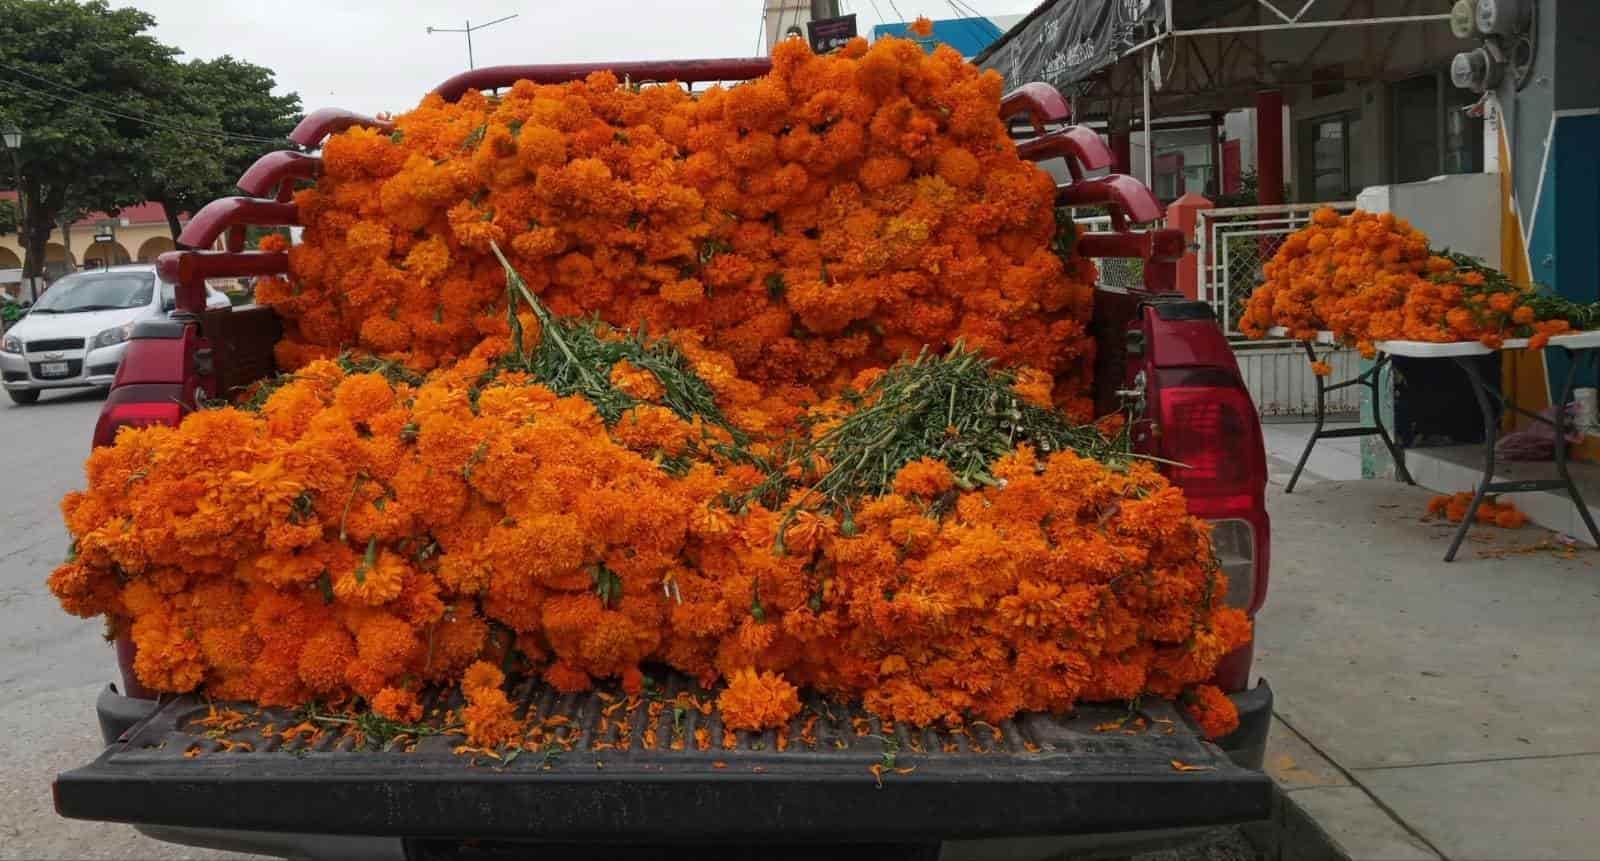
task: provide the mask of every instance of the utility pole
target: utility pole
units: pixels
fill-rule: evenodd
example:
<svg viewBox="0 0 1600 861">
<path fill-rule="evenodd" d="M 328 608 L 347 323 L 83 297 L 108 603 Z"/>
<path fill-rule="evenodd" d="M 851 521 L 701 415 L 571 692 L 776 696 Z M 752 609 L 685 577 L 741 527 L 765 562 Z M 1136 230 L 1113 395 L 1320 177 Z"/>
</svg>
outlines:
<svg viewBox="0 0 1600 861">
<path fill-rule="evenodd" d="M 810 4 L 811 10 L 811 20 L 815 21 L 825 19 L 839 17 L 840 13 L 838 0 L 811 0 Z"/>
<path fill-rule="evenodd" d="M 473 55 L 472 34 L 475 30 L 480 30 L 516 18 L 518 14 L 513 14 L 492 21 L 474 26 L 470 23 L 470 19 L 466 20 L 464 28 L 450 28 L 426 27 L 427 34 L 439 33 L 464 33 L 466 38 L 469 62 L 469 69 L 475 68 L 475 60 Z"/>
</svg>

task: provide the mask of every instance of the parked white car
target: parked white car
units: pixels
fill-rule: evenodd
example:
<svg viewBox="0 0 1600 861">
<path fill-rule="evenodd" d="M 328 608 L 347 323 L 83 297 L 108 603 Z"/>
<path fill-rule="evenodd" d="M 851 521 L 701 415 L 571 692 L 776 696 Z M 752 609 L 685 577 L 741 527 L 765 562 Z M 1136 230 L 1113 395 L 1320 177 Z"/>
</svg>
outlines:
<svg viewBox="0 0 1600 861">
<path fill-rule="evenodd" d="M 144 319 L 165 317 L 175 306 L 175 286 L 161 281 L 153 265 L 135 265 L 83 271 L 60 278 L 35 302 L 26 315 L 0 337 L 0 381 L 12 400 L 19 404 L 34 404 L 45 389 L 111 386 L 135 323 Z M 207 306 L 224 309 L 232 304 L 225 294 L 207 287 Z"/>
</svg>

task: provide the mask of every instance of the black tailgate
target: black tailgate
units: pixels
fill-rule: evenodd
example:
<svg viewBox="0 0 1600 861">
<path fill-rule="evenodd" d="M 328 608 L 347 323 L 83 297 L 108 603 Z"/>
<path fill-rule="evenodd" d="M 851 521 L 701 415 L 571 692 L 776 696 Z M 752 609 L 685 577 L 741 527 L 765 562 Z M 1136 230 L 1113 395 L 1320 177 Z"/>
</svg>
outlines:
<svg viewBox="0 0 1600 861">
<path fill-rule="evenodd" d="M 1244 822 L 1268 817 L 1271 792 L 1268 777 L 1232 764 L 1217 747 L 1199 740 L 1166 701 L 1146 704 L 1131 721 L 1122 707 L 1086 707 L 1070 718 L 1030 713 L 996 727 L 976 724 L 964 734 L 893 727 L 820 701 L 809 702 L 781 749 L 776 732 L 724 735 L 719 716 L 668 703 L 651 708 L 648 698 L 631 707 L 605 694 L 563 695 L 531 684 L 517 691 L 525 708 L 573 744 L 573 750 L 523 751 L 509 763 L 455 751 L 464 741 L 459 735 L 425 736 L 410 751 L 359 750 L 352 734 L 329 731 L 313 742 L 262 732 L 294 726 L 298 718 L 288 710 L 251 711 L 249 724 L 227 732 L 200 724 L 209 707 L 195 696 L 175 699 L 128 732 L 91 764 L 59 775 L 54 786 L 57 811 L 66 817 L 169 826 L 425 837 L 521 838 L 556 841 L 790 840 L 909 841 L 1024 835 L 1096 833 Z M 710 749 L 697 749 L 696 733 L 703 728 Z"/>
</svg>

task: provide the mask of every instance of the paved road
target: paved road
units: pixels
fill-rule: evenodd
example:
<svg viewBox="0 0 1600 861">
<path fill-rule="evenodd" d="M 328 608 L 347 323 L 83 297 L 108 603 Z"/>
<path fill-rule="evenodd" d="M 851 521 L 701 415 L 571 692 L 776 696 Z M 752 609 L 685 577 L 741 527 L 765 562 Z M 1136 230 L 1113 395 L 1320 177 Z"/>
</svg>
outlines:
<svg viewBox="0 0 1600 861">
<path fill-rule="evenodd" d="M 100 688 L 115 677 L 115 659 L 98 623 L 65 615 L 45 587 L 45 578 L 66 552 L 67 538 L 57 505 L 65 492 L 83 485 L 82 465 L 104 395 L 90 390 L 47 395 L 36 405 L 21 408 L 0 397 L 0 858 L 88 858 L 135 859 L 247 857 L 193 851 L 146 839 L 127 826 L 65 820 L 55 815 L 50 798 L 50 777 L 95 755 L 100 745 L 92 704 Z"/>
<path fill-rule="evenodd" d="M 100 745 L 93 710 L 95 695 L 116 673 L 114 655 L 98 624 L 64 614 L 45 587 L 45 577 L 64 555 L 68 540 L 56 505 L 64 493 L 83 485 L 82 467 L 103 395 L 93 391 L 47 395 L 36 405 L 22 408 L 0 398 L 0 601 L 0 859 L 104 858 L 109 859 L 243 859 L 255 857 L 179 847 L 145 838 L 128 826 L 67 820 L 54 815 L 49 785 L 54 773 L 80 764 L 97 754 Z M 1211 842 L 1193 849 L 1150 856 L 1148 861 L 1234 861 L 1248 857 L 1249 850 L 1233 830 L 1223 830 Z"/>
</svg>

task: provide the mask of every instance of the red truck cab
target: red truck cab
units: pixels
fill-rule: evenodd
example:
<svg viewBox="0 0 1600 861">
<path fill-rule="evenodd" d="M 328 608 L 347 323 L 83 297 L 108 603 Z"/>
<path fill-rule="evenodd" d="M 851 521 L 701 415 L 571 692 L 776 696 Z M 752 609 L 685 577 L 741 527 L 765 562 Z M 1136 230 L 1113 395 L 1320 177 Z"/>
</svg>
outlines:
<svg viewBox="0 0 1600 861">
<path fill-rule="evenodd" d="M 190 844 L 303 857 L 513 857 L 533 843 L 567 847 L 760 845 L 763 858 L 830 845 L 832 858 L 852 847 L 881 855 L 884 847 L 970 856 L 1045 857 L 1072 851 L 1131 852 L 1178 842 L 1213 827 L 1268 818 L 1273 788 L 1260 770 L 1273 697 L 1264 679 L 1253 686 L 1249 648 L 1225 658 L 1215 680 L 1239 707 L 1240 728 L 1215 744 L 1201 740 L 1170 701 L 1137 703 L 1152 730 L 1131 735 L 1096 733 L 1095 726 L 1130 713 L 1127 704 L 1084 706 L 1072 715 L 1021 714 L 984 743 L 901 727 L 863 738 L 843 727 L 818 727 L 823 749 L 777 751 L 762 733 L 741 733 L 733 750 L 639 751 L 552 767 L 532 756 L 494 768 L 471 768 L 440 738 L 407 754 L 271 743 L 251 752 L 185 757 L 184 750 L 217 745 L 192 723 L 205 704 L 194 696 L 158 700 L 139 686 L 132 670 L 132 644 L 118 642 L 123 684 L 103 691 L 97 705 L 106 748 L 92 763 L 57 776 L 56 810 L 67 817 L 127 822 L 158 838 Z M 1113 230 L 1079 235 L 1076 250 L 1087 257 L 1140 259 L 1144 290 L 1097 289 L 1092 333 L 1098 342 L 1095 394 L 1101 413 L 1131 408 L 1135 446 L 1168 462 L 1167 473 L 1185 491 L 1192 513 L 1213 523 L 1215 548 L 1230 581 L 1226 602 L 1254 614 L 1266 596 L 1269 545 L 1265 459 L 1259 419 L 1211 307 L 1172 292 L 1185 241 L 1178 231 L 1136 228 L 1162 216 L 1153 194 L 1130 176 L 1095 174 L 1111 165 L 1111 153 L 1095 132 L 1071 124 L 1068 105 L 1051 86 L 1031 85 L 1005 96 L 1004 113 L 1027 118 L 1032 130 L 1018 150 L 1033 161 L 1064 159 L 1071 180 L 1059 187 L 1058 205 L 1106 207 Z M 97 425 L 93 443 L 107 446 L 123 426 L 178 422 L 187 411 L 273 373 L 272 347 L 282 328 L 268 307 L 205 311 L 204 279 L 286 273 L 288 255 L 244 250 L 246 226 L 296 224 L 292 190 L 320 170 L 316 156 L 281 151 L 264 157 L 239 180 L 245 196 L 217 200 L 197 213 L 181 237 L 185 250 L 162 256 L 159 271 L 177 286 L 178 310 L 168 319 L 139 324 Z M 524 79 L 559 83 L 604 68 L 644 80 L 721 81 L 760 76 L 769 62 L 761 59 L 485 68 L 454 77 L 437 90 L 447 98 Z M 326 109 L 307 116 L 292 138 L 313 151 L 326 136 L 355 125 L 384 126 L 384 121 Z M 597 706 L 588 695 L 559 697 L 529 682 L 514 692 L 526 705 L 590 721 Z M 903 753 L 920 749 L 915 773 L 876 786 L 867 771 L 892 746 Z M 1200 768 L 1176 770 L 1174 759 Z"/>
</svg>

